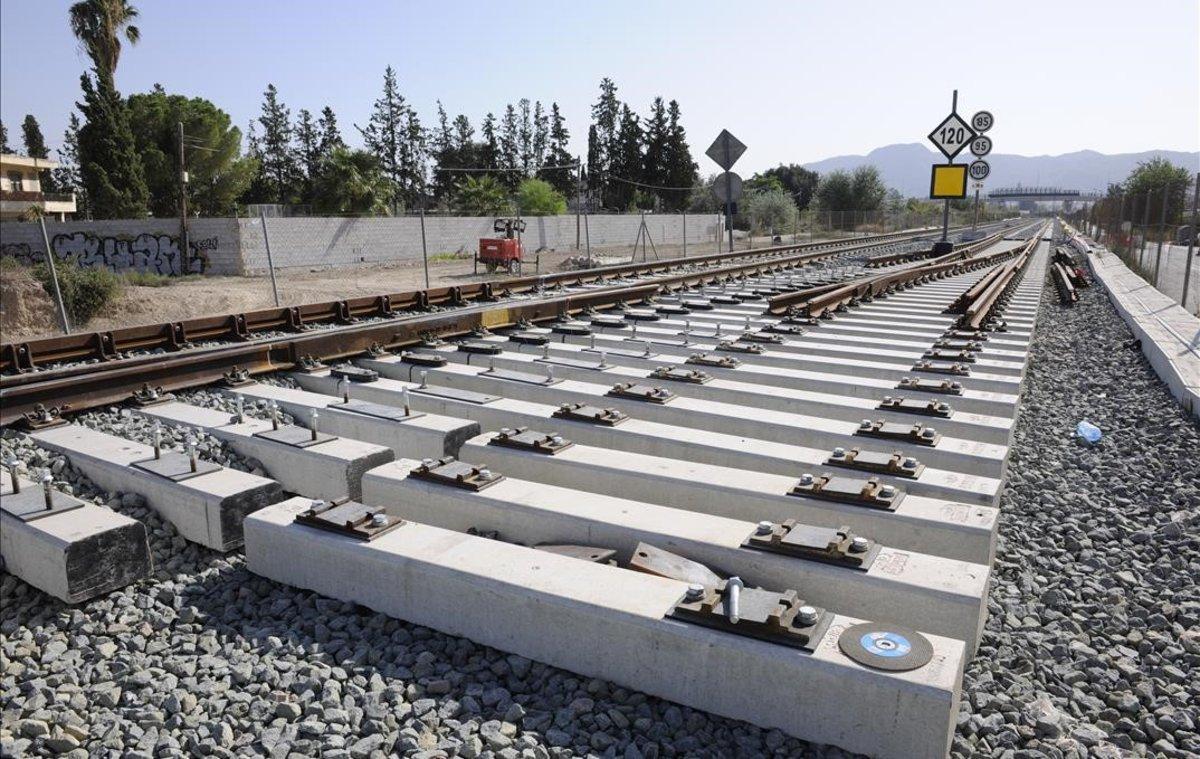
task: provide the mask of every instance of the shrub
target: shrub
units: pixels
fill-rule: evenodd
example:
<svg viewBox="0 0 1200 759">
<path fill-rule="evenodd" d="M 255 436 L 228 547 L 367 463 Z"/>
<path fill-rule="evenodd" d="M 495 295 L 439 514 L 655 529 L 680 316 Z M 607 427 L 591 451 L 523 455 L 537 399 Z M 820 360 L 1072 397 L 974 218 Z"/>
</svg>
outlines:
<svg viewBox="0 0 1200 759">
<path fill-rule="evenodd" d="M 56 269 L 62 298 L 73 329 L 79 329 L 120 295 L 123 285 L 122 278 L 107 268 L 86 268 L 69 261 L 56 261 Z M 33 274 L 52 299 L 54 298 L 54 285 L 49 266 L 41 262 L 33 268 Z"/>
</svg>

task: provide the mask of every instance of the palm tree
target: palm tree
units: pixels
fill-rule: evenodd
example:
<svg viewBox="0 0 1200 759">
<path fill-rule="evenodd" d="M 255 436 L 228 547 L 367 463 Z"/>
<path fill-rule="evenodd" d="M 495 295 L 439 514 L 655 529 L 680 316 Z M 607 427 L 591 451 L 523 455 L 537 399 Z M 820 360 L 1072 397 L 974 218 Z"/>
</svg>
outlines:
<svg viewBox="0 0 1200 759">
<path fill-rule="evenodd" d="M 71 6 L 69 13 L 71 30 L 94 63 L 98 76 L 111 80 L 115 72 L 121 51 L 121 39 L 122 35 L 132 45 L 140 40 L 140 30 L 132 24 L 140 12 L 126 0 L 80 0 Z"/>
</svg>

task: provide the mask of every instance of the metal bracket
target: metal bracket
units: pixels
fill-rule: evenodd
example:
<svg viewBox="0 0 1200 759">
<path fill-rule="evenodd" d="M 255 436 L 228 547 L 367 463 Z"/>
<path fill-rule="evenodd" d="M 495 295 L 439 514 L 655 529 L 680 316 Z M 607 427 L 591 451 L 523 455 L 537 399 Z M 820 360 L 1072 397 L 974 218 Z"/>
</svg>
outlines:
<svg viewBox="0 0 1200 759">
<path fill-rule="evenodd" d="M 905 456 L 900 450 L 889 454 L 862 450 L 857 447 L 848 450 L 839 447 L 834 449 L 829 458 L 825 461 L 825 465 L 915 479 L 924 471 L 926 466 L 913 457 Z"/>
<path fill-rule="evenodd" d="M 321 362 L 311 355 L 306 354 L 299 357 L 294 368 L 297 371 L 304 373 L 313 373 L 330 368 L 327 365 Z"/>
<path fill-rule="evenodd" d="M 266 430 L 254 433 L 253 437 L 259 438 L 301 449 L 305 449 L 316 445 L 338 439 L 335 436 L 294 425 L 282 426 L 278 429 Z"/>
<path fill-rule="evenodd" d="M 745 344 L 740 344 L 725 340 L 716 343 L 715 350 L 723 352 L 741 353 L 748 354 L 761 354 L 766 351 L 761 345 L 753 343 Z"/>
<path fill-rule="evenodd" d="M 703 564 L 643 542 L 638 542 L 626 568 L 644 573 L 708 587 L 717 587 L 724 578 Z"/>
<path fill-rule="evenodd" d="M 795 590 L 779 592 L 731 585 L 729 580 L 714 588 L 705 588 L 699 585 L 679 602 L 670 614 L 672 618 L 739 635 L 782 645 L 811 651 L 815 649 L 827 630 L 833 616 L 821 608 L 804 604 Z M 736 622 L 731 619 L 731 610 L 735 605 L 737 609 Z"/>
<path fill-rule="evenodd" d="M 939 374 L 948 374 L 962 376 L 968 376 L 970 372 L 968 367 L 959 363 L 938 363 L 928 360 L 923 359 L 917 361 L 912 368 L 915 371 Z"/>
<path fill-rule="evenodd" d="M 477 492 L 493 485 L 505 479 L 503 475 L 491 472 L 486 466 L 478 466 L 458 460 L 451 456 L 438 459 L 424 459 L 421 465 L 411 471 L 409 476 L 437 484 L 446 485 Z"/>
<path fill-rule="evenodd" d="M 161 386 L 152 387 L 144 382 L 141 388 L 133 391 L 129 400 L 131 405 L 141 408 L 145 408 L 160 405 L 174 401 L 176 399 L 174 395 L 170 393 L 164 392 Z"/>
<path fill-rule="evenodd" d="M 590 423 L 605 426 L 616 426 L 630 418 L 621 411 L 610 408 L 602 408 L 581 403 L 570 403 L 561 405 L 551 416 L 554 418 Z"/>
<path fill-rule="evenodd" d="M 894 486 L 880 483 L 878 478 L 873 477 L 866 480 L 836 477 L 827 474 L 816 477 L 810 474 L 804 474 L 799 482 L 794 486 L 789 495 L 832 501 L 890 511 L 895 511 L 905 494 Z"/>
<path fill-rule="evenodd" d="M 0 509 L 21 521 L 28 523 L 45 517 L 70 511 L 81 507 L 85 504 L 78 499 L 71 497 L 52 488 L 48 491 L 39 486 L 26 488 L 18 492 L 5 493 L 0 500 Z"/>
<path fill-rule="evenodd" d="M 528 451 L 550 455 L 554 455 L 573 446 L 573 442 L 564 438 L 556 433 L 544 433 L 528 429 L 527 427 L 518 427 L 514 429 L 504 428 L 489 440 L 489 445 L 493 445 L 520 450 Z"/>
<path fill-rule="evenodd" d="M 339 379 L 345 379 L 350 382 L 357 383 L 368 383 L 376 381 L 379 377 L 378 373 L 372 370 L 346 364 L 333 367 L 330 370 L 330 376 Z"/>
<path fill-rule="evenodd" d="M 704 299 L 697 300 L 681 299 L 682 306 L 691 310 L 715 310 L 712 301 Z"/>
<path fill-rule="evenodd" d="M 50 429 L 68 424 L 67 420 L 62 418 L 62 413 L 71 409 L 68 404 L 55 407 L 47 407 L 39 403 L 34 406 L 33 411 L 25 412 L 16 425 L 27 431 L 36 431 Z"/>
<path fill-rule="evenodd" d="M 436 353 L 429 353 L 402 351 L 399 355 L 400 360 L 405 363 L 422 366 L 426 366 L 439 367 L 444 366 L 448 363 L 448 359 L 444 356 Z"/>
<path fill-rule="evenodd" d="M 902 397 L 885 396 L 881 403 L 877 406 L 877 410 L 883 410 L 904 413 L 945 418 L 950 418 L 953 413 L 952 407 L 946 402 L 931 399 L 927 401 L 915 400 L 909 400 Z"/>
<path fill-rule="evenodd" d="M 141 470 L 177 482 L 181 482 L 199 476 L 223 470 L 222 467 L 214 463 L 198 459 L 196 469 L 192 471 L 190 459 L 187 455 L 170 452 L 162 452 L 159 458 L 151 458 L 144 460 L 132 462 L 131 466 Z"/>
<path fill-rule="evenodd" d="M 704 353 L 696 353 L 691 355 L 685 360 L 685 364 L 724 368 L 736 368 L 742 364 L 737 358 L 730 356 L 717 356 Z"/>
<path fill-rule="evenodd" d="M 649 374 L 647 378 L 681 382 L 693 384 L 704 384 L 710 382 L 712 377 L 703 371 L 697 370 L 680 369 L 674 366 L 660 366 L 655 369 Z"/>
<path fill-rule="evenodd" d="M 793 519 L 789 519 L 780 524 L 762 522 L 757 529 L 742 545 L 746 547 L 863 571 L 868 570 L 881 550 L 881 545 L 866 537 L 855 535 L 847 525 L 836 529 L 798 523 Z"/>
<path fill-rule="evenodd" d="M 860 436 L 873 437 L 885 439 L 898 440 L 929 447 L 935 446 L 941 440 L 941 436 L 936 430 L 921 423 L 917 423 L 910 425 L 899 423 L 891 423 L 880 420 L 863 420 L 854 434 Z"/>
<path fill-rule="evenodd" d="M 687 315 L 691 313 L 690 309 L 682 305 L 672 304 L 665 304 L 655 307 L 655 313 L 662 315 Z"/>
<path fill-rule="evenodd" d="M 502 346 L 497 343 L 486 341 L 466 341 L 458 344 L 457 350 L 461 352 L 473 354 L 497 355 L 503 352 Z"/>
<path fill-rule="evenodd" d="M 525 331 L 520 331 L 508 334 L 508 339 L 512 342 L 529 345 L 545 345 L 550 342 L 550 338 L 548 334 Z"/>
<path fill-rule="evenodd" d="M 908 377 L 903 377 L 897 385 L 895 389 L 905 389 L 933 393 L 959 396 L 963 395 L 963 387 L 960 382 L 948 380 L 937 381 Z"/>
<path fill-rule="evenodd" d="M 366 505 L 344 498 L 328 502 L 316 500 L 309 509 L 297 515 L 294 519 L 294 523 L 329 532 L 344 535 L 368 542 L 403 525 L 405 520 L 388 516 L 383 507 Z"/>
<path fill-rule="evenodd" d="M 628 382 L 626 383 L 615 383 L 605 396 L 634 400 L 643 401 L 658 404 L 664 404 L 672 400 L 676 397 L 674 393 L 664 388 L 655 387 Z"/>
</svg>

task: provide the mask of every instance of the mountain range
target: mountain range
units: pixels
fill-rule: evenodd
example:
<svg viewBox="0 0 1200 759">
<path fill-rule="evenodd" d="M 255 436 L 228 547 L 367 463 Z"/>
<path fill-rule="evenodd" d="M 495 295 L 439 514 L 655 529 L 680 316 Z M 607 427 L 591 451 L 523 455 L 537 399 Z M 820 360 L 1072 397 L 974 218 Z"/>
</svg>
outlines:
<svg viewBox="0 0 1200 759">
<path fill-rule="evenodd" d="M 1176 165 L 1188 167 L 1195 173 L 1200 162 L 1200 153 L 1164 150 L 1154 150 L 1136 153 L 1104 154 L 1089 149 L 1060 155 L 1025 156 L 1012 154 L 994 153 L 986 158 L 992 168 L 984 189 L 1020 185 L 1028 187 L 1049 186 L 1071 189 L 1105 191 L 1109 184 L 1124 180 L 1139 163 L 1160 155 Z M 946 162 L 941 154 L 921 143 L 892 144 L 863 155 L 837 156 L 803 165 L 822 174 L 837 170 L 852 170 L 863 165 L 873 165 L 878 168 L 885 184 L 907 196 L 928 197 L 931 164 Z M 965 150 L 955 161 L 961 163 L 971 156 Z"/>
</svg>

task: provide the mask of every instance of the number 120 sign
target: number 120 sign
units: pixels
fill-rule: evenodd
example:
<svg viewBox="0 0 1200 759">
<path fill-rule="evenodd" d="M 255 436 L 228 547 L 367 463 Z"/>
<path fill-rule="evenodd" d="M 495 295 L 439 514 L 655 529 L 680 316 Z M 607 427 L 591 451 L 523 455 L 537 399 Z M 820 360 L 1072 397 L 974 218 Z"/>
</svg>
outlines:
<svg viewBox="0 0 1200 759">
<path fill-rule="evenodd" d="M 977 136 L 970 126 L 956 113 L 952 113 L 944 120 L 928 135 L 928 139 L 951 161 L 956 156 Z"/>
</svg>

